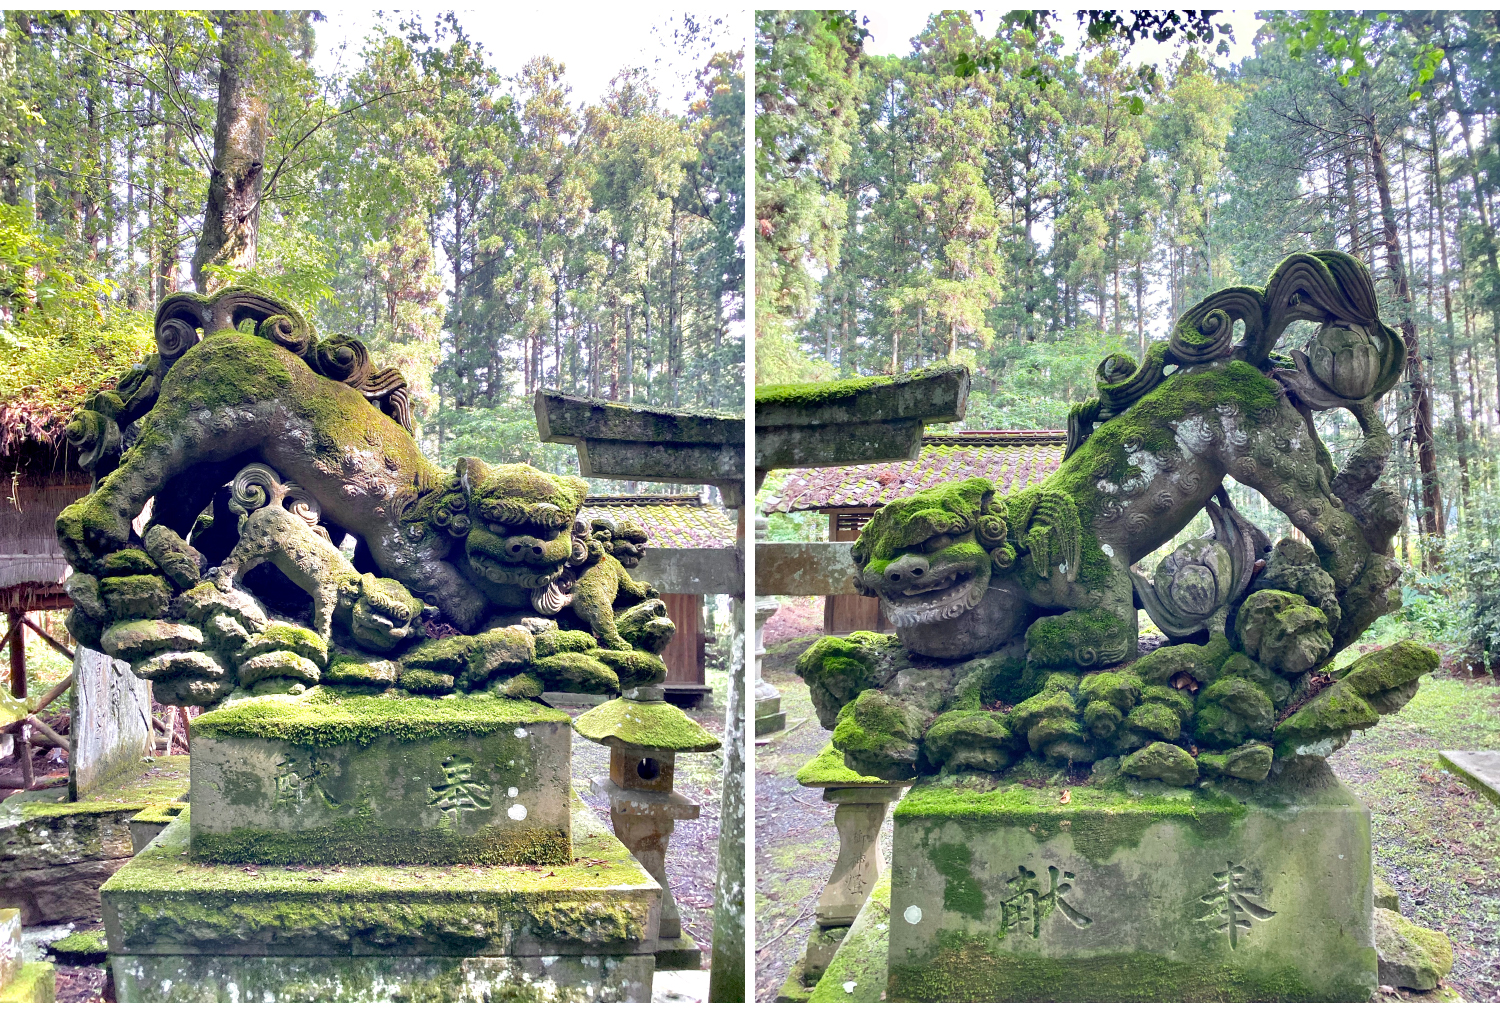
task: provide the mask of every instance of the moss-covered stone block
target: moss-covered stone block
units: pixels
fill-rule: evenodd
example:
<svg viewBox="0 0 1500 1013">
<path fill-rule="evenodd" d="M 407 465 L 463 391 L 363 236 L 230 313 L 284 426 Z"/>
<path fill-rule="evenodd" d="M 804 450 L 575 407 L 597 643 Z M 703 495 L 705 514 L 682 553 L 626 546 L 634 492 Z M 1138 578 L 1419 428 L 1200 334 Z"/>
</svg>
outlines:
<svg viewBox="0 0 1500 1013">
<path fill-rule="evenodd" d="M 393 693 L 378 695 L 336 692 L 324 687 L 296 697 L 270 696 L 234 701 L 193 721 L 191 842 L 196 859 L 256 863 L 339 862 L 517 862 L 555 864 L 569 859 L 567 796 L 570 772 L 568 715 L 533 702 L 477 695 L 436 700 Z"/>
<path fill-rule="evenodd" d="M 1443 933 L 1417 925 L 1394 911 L 1382 907 L 1375 909 L 1375 940 L 1379 961 L 1379 980 L 1381 985 L 1426 991 L 1436 988 L 1441 978 L 1451 971 L 1453 964 L 1453 945 Z"/>
<path fill-rule="evenodd" d="M 1386 648 L 1364 654 L 1346 668 L 1334 675 L 1356 692 L 1367 698 L 1416 682 L 1419 677 L 1437 669 L 1440 659 L 1438 653 L 1430 647 L 1412 640 L 1402 640 Z"/>
<path fill-rule="evenodd" d="M 171 601 L 171 594 L 166 582 L 162 577 L 152 574 L 141 575 L 106 577 L 99 581 L 100 593 L 104 605 L 112 617 L 118 621 L 153 619 L 164 616 Z"/>
<path fill-rule="evenodd" d="M 1278 758 L 1287 758 L 1299 755 L 1325 757 L 1347 741 L 1353 731 L 1373 727 L 1378 723 L 1379 713 L 1346 682 L 1340 681 L 1326 688 L 1278 725 L 1273 733 Z"/>
<path fill-rule="evenodd" d="M 571 863 L 545 868 L 524 865 L 432 866 L 307 864 L 254 866 L 198 862 L 190 852 L 187 819 L 179 819 L 101 888 L 106 929 L 120 1001 L 461 1001 L 648 1000 L 661 888 L 576 795 L 571 802 L 571 835 L 578 843 Z"/>
<path fill-rule="evenodd" d="M 915 777 L 920 756 L 920 743 L 926 716 L 909 702 L 873 689 L 862 692 L 841 711 L 833 736 L 833 743 L 860 770 L 886 780 L 899 781 Z"/>
<path fill-rule="evenodd" d="M 1326 615 L 1300 595 L 1274 590 L 1262 590 L 1251 594 L 1240 607 L 1235 627 L 1246 654 L 1254 660 L 1282 672 L 1295 674 L 1308 671 L 1327 657 L 1333 642 Z"/>
<path fill-rule="evenodd" d="M 1120 773 L 1137 778 L 1159 780 L 1166 784 L 1181 787 L 1194 783 L 1198 778 L 1198 766 L 1191 754 L 1179 747 L 1168 742 L 1161 741 L 1153 743 L 1124 757 L 1121 762 Z"/>
<path fill-rule="evenodd" d="M 953 710 L 940 715 L 927 730 L 923 745 L 923 749 L 933 767 L 955 771 L 964 769 L 991 770 L 1004 769 L 1014 754 L 1025 747 L 1012 731 L 1003 715 L 988 710 Z"/>
<path fill-rule="evenodd" d="M 887 999 L 891 1001 L 1367 1001 L 1376 986 L 1369 814 L 1361 803 L 1325 768 L 1261 783 L 1225 781 L 1221 789 L 1188 789 L 1121 780 L 1060 790 L 994 777 L 941 778 L 913 787 L 895 811 Z"/>
</svg>

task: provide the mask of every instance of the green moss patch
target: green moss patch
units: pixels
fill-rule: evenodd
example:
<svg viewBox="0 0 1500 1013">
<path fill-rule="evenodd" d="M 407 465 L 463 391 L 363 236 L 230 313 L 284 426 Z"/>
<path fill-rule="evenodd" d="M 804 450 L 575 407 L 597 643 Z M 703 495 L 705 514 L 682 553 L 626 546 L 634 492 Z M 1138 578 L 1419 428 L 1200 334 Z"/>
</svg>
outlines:
<svg viewBox="0 0 1500 1013">
<path fill-rule="evenodd" d="M 971 828 L 1024 827 L 1042 839 L 1065 832 L 1070 834 L 1078 852 L 1095 861 L 1106 861 L 1118 848 L 1137 846 L 1148 827 L 1165 820 L 1182 823 L 1202 840 L 1224 838 L 1247 811 L 1244 805 L 1226 794 L 1167 789 L 1132 792 L 1116 788 L 1084 786 L 1069 788 L 1070 801 L 1061 804 L 1059 790 L 977 780 L 974 788 L 923 783 L 912 789 L 896 807 L 894 818 L 898 824 L 930 820 L 957 823 Z"/>
<path fill-rule="evenodd" d="M 142 763 L 138 769 L 96 788 L 85 798 L 75 802 L 33 801 L 26 795 L 15 796 L 11 801 L 19 804 L 20 816 L 25 819 L 35 819 L 139 811 L 155 804 L 175 801 L 188 791 L 189 756 L 158 757 L 150 764 Z M 60 793 L 54 790 L 38 793 L 42 798 L 55 799 Z"/>
<path fill-rule="evenodd" d="M 882 785 L 888 783 L 878 778 L 859 774 L 845 766 L 843 752 L 829 742 L 818 754 L 799 769 L 795 776 L 798 783 L 805 787 L 835 787 L 869 785 Z"/>
<path fill-rule="evenodd" d="M 258 697 L 237 702 L 200 716 L 192 724 L 192 734 L 220 738 L 261 738 L 319 747 L 351 743 L 366 745 L 382 736 L 410 741 L 449 736 L 487 735 L 525 724 L 568 721 L 567 714 L 531 701 L 498 698 L 490 695 L 456 696 L 434 699 L 391 691 L 377 695 L 338 691 L 320 686 L 298 697 Z"/>
<path fill-rule="evenodd" d="M 673 705 L 658 701 L 634 701 L 617 698 L 591 709 L 573 720 L 573 728 L 585 738 L 607 745 L 632 745 L 644 748 L 682 752 L 704 752 L 720 748 L 720 741 Z"/>
</svg>

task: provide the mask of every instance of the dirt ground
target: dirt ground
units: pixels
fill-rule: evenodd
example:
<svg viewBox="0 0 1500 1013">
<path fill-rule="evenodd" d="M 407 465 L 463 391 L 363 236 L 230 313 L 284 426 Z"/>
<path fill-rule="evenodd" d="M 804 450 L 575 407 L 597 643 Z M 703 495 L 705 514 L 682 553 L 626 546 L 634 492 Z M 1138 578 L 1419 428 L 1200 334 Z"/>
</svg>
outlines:
<svg viewBox="0 0 1500 1013">
<path fill-rule="evenodd" d="M 697 941 L 703 954 L 702 965 L 705 970 L 710 966 L 713 897 L 719 833 L 720 793 L 723 769 L 720 752 L 679 755 L 675 770 L 675 789 L 701 804 L 701 817 L 696 821 L 679 821 L 669 844 L 666 864 L 673 894 L 681 910 L 683 929 Z M 573 735 L 572 774 L 574 787 L 606 825 L 610 825 L 607 799 L 591 790 L 591 779 L 608 776 L 608 749 Z M 105 973 L 102 967 L 58 967 L 57 1002 L 72 1003 L 113 1001 L 104 999 Z M 714 689 L 705 706 L 686 710 L 687 714 L 715 735 L 723 736 L 724 672 L 708 671 L 708 682 Z M 102 923 L 72 925 L 74 931 L 102 928 Z M 576 717 L 585 707 L 562 708 Z M 47 936 L 61 935 L 66 927 L 59 927 Z"/>
<path fill-rule="evenodd" d="M 1500 810 L 1438 764 L 1438 749 L 1500 750 L 1500 686 L 1494 679 L 1424 678 L 1422 689 L 1406 708 L 1355 739 L 1332 759 L 1334 770 L 1371 809 L 1376 871 L 1399 891 L 1402 913 L 1418 924 L 1444 931 L 1453 942 L 1456 963 L 1446 982 L 1471 1002 L 1500 1002 Z M 832 869 L 838 846 L 831 811 L 818 790 L 800 788 L 793 775 L 827 743 L 830 734 L 818 725 L 805 686 L 792 670 L 798 655 L 821 633 L 821 608 L 799 599 L 766 624 L 764 678 L 781 691 L 788 729 L 756 745 L 756 999 L 773 1001 L 793 963 L 801 956 L 811 929 L 817 896 Z M 890 817 L 881 835 L 887 862 L 890 857 Z"/>
</svg>

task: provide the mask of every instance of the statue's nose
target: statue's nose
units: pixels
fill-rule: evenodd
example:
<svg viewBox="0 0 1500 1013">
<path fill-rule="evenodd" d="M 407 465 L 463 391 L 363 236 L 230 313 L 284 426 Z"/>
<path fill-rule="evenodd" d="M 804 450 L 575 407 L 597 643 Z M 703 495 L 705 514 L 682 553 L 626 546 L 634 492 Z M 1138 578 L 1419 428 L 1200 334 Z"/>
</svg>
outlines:
<svg viewBox="0 0 1500 1013">
<path fill-rule="evenodd" d="M 928 561 L 925 557 L 912 554 L 908 554 L 900 557 L 889 565 L 884 572 L 884 577 L 887 587 L 893 590 L 899 590 L 911 585 L 925 575 L 930 569 Z"/>
<path fill-rule="evenodd" d="M 534 561 L 542 557 L 545 547 L 545 543 L 536 538 L 528 536 L 513 536 L 505 539 L 505 548 L 508 559 L 519 562 Z"/>
</svg>

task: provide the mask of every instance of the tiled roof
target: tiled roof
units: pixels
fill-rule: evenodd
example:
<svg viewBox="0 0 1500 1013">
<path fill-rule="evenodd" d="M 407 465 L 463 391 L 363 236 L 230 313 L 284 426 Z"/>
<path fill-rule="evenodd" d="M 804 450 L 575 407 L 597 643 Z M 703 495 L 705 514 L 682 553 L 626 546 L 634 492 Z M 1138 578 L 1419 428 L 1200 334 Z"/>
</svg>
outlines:
<svg viewBox="0 0 1500 1013">
<path fill-rule="evenodd" d="M 678 495 L 605 495 L 588 497 L 579 513 L 582 518 L 606 517 L 618 522 L 629 517 L 640 524 L 648 533 L 647 552 L 652 548 L 721 548 L 733 546 L 735 539 L 735 525 L 728 513 L 692 494 Z"/>
<path fill-rule="evenodd" d="M 765 512 L 790 512 L 838 507 L 875 507 L 948 481 L 980 476 L 990 479 L 1001 493 L 1013 493 L 1045 478 L 1060 466 L 1068 437 L 1063 430 L 1023 430 L 924 435 L 920 455 L 916 460 L 829 468 L 794 469 L 774 501 L 766 501 Z"/>
</svg>

